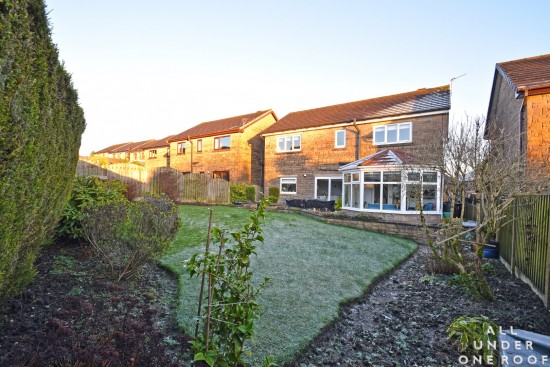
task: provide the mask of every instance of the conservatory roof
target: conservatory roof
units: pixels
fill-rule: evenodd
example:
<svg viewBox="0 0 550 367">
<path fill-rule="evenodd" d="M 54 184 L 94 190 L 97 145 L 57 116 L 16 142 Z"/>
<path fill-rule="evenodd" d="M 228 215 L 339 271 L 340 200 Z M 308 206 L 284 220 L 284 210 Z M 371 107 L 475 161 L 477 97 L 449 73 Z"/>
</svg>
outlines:
<svg viewBox="0 0 550 367">
<path fill-rule="evenodd" d="M 383 150 L 362 158 L 353 162 L 347 164 L 340 167 L 340 171 L 344 171 L 357 169 L 362 167 L 375 166 L 388 166 L 386 165 L 396 166 L 413 163 L 412 157 L 404 151 L 394 150 L 388 148 Z"/>
</svg>

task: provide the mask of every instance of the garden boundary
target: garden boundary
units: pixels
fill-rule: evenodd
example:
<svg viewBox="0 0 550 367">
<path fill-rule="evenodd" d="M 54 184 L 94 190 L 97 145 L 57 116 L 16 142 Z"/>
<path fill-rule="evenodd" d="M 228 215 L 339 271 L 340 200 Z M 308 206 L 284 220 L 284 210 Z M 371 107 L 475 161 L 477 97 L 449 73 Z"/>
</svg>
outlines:
<svg viewBox="0 0 550 367">
<path fill-rule="evenodd" d="M 120 180 L 128 187 L 128 195 L 131 199 L 142 197 L 144 193 L 164 193 L 174 201 L 180 203 L 230 204 L 229 183 L 222 179 L 212 178 L 202 174 L 196 173 L 184 174 L 170 167 L 160 167 L 149 169 L 138 165 L 127 163 L 111 164 L 106 168 L 87 162 L 79 160 L 76 171 L 76 175 L 86 175 L 109 179 Z"/>
<path fill-rule="evenodd" d="M 531 286 L 533 290 L 543 300 L 546 307 L 550 309 L 550 195 L 531 195 L 518 197 L 509 207 L 503 219 L 504 223 L 498 235 L 500 259 L 506 266 L 511 273 Z"/>
</svg>

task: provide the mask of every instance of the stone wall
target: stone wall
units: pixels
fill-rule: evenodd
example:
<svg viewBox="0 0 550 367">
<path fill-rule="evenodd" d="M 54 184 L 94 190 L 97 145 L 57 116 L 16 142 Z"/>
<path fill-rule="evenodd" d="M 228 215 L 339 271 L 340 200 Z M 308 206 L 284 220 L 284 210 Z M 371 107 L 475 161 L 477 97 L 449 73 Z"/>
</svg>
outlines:
<svg viewBox="0 0 550 367">
<path fill-rule="evenodd" d="M 401 237 L 410 239 L 419 244 L 425 245 L 427 242 L 425 231 L 421 225 L 418 215 L 410 216 L 407 222 L 402 222 L 380 219 L 370 216 L 358 216 L 349 216 L 349 212 L 341 212 L 329 213 L 315 212 L 300 210 L 301 214 L 315 218 L 331 224 L 339 225 Z M 440 215 L 432 215 L 427 219 L 431 223 L 427 226 L 433 230 L 437 229 L 436 223 L 440 221 Z"/>
</svg>

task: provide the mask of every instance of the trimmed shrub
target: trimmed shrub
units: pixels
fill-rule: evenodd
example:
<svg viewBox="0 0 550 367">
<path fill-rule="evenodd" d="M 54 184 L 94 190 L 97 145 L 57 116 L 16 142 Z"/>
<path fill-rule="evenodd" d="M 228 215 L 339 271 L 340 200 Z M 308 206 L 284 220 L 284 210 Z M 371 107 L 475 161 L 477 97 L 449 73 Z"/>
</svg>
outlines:
<svg viewBox="0 0 550 367">
<path fill-rule="evenodd" d="M 125 196 L 126 188 L 124 184 L 118 180 L 103 180 L 97 177 L 89 176 L 80 176 L 75 178 L 72 192 L 69 200 L 62 214 L 57 230 L 57 234 L 75 239 L 80 238 L 85 239 L 81 224 L 83 213 L 87 208 L 91 208 L 99 204 L 115 202 L 127 201 Z"/>
<path fill-rule="evenodd" d="M 18 292 L 33 278 L 35 271 L 33 264 L 40 247 L 50 241 L 55 226 L 67 201 L 78 158 L 78 151 L 85 126 L 84 116 L 69 74 L 59 61 L 58 52 L 51 39 L 48 21 L 43 0 L 5 0 L 0 3 L 0 301 Z"/>
<path fill-rule="evenodd" d="M 270 202 L 273 203 L 277 203 L 279 199 L 280 194 L 280 190 L 279 187 L 269 187 L 268 192 L 268 197 Z"/>
<path fill-rule="evenodd" d="M 135 276 L 145 263 L 163 254 L 170 246 L 172 240 L 177 233 L 180 223 L 177 207 L 168 197 L 163 195 L 146 195 L 142 201 L 136 202 L 120 201 L 98 204 L 85 210 L 82 220 L 82 227 L 85 235 L 97 254 L 108 267 L 111 275 L 119 281 Z"/>
<path fill-rule="evenodd" d="M 246 202 L 247 200 L 247 196 L 246 192 L 247 184 L 245 183 L 241 183 L 233 182 L 235 183 L 230 183 L 230 200 L 232 203 L 239 202 Z"/>
<path fill-rule="evenodd" d="M 256 187 L 254 186 L 246 186 L 245 193 L 246 191 L 246 197 L 247 201 L 251 202 L 255 202 L 256 200 Z"/>
</svg>

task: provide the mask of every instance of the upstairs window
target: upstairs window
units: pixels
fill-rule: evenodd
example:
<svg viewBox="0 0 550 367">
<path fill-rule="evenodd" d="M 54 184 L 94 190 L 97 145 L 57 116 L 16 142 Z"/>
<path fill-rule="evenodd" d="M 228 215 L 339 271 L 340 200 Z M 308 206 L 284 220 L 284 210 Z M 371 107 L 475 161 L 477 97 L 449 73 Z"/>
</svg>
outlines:
<svg viewBox="0 0 550 367">
<path fill-rule="evenodd" d="M 337 130 L 335 133 L 335 148 L 344 148 L 346 145 L 346 131 L 344 130 Z"/>
<path fill-rule="evenodd" d="M 301 149 L 301 135 L 293 135 L 295 136 L 278 137 L 277 140 L 277 152 L 283 152 L 300 151 Z"/>
<path fill-rule="evenodd" d="M 374 145 L 392 144 L 407 143 L 412 142 L 412 125 L 411 121 L 406 123 L 393 124 L 378 126 L 374 127 Z"/>
<path fill-rule="evenodd" d="M 150 150 L 149 153 L 149 159 L 153 159 L 157 157 L 157 150 Z"/>
<path fill-rule="evenodd" d="M 218 137 L 214 138 L 214 148 L 215 150 L 228 149 L 230 148 L 230 136 L 221 136 L 223 137 Z"/>
<path fill-rule="evenodd" d="M 196 143 L 197 145 L 197 152 L 202 152 L 202 139 L 198 139 Z"/>
<path fill-rule="evenodd" d="M 185 154 L 186 144 L 186 142 L 178 142 L 177 145 L 177 154 Z"/>
</svg>

